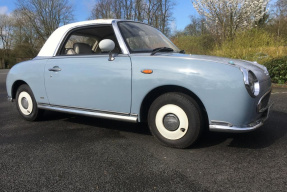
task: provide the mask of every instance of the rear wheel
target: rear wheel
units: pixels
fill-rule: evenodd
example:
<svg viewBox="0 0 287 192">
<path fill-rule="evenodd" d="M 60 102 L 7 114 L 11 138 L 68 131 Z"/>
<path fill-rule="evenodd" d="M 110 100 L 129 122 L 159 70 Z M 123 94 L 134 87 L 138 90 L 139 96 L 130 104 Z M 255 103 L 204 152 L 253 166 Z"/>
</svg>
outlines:
<svg viewBox="0 0 287 192">
<path fill-rule="evenodd" d="M 152 104 L 149 110 L 148 119 L 149 126 L 152 133 L 161 143 L 167 146 L 178 148 L 184 148 L 188 147 L 194 143 L 199 137 L 202 130 L 201 126 L 202 122 L 202 117 L 200 109 L 196 101 L 187 95 L 180 93 L 167 93 L 157 98 Z"/>
<path fill-rule="evenodd" d="M 44 110 L 38 109 L 37 104 L 35 100 L 34 96 L 30 88 L 27 84 L 24 84 L 19 87 L 16 94 L 16 105 L 19 112 L 25 120 L 29 121 L 33 121 L 38 120 L 43 116 L 44 112 Z"/>
</svg>

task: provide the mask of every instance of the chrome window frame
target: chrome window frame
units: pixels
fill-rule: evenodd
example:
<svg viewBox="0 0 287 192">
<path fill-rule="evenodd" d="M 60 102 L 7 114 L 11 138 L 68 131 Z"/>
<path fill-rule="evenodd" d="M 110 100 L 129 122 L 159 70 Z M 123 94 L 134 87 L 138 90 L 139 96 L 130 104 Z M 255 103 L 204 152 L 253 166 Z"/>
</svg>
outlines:
<svg viewBox="0 0 287 192">
<path fill-rule="evenodd" d="M 120 46 L 122 50 L 122 53 L 125 54 L 129 55 L 130 53 L 128 49 L 126 44 L 125 43 L 123 38 L 120 32 L 117 21 L 115 20 L 112 21 L 112 26 L 114 30 L 116 37 Z"/>
</svg>

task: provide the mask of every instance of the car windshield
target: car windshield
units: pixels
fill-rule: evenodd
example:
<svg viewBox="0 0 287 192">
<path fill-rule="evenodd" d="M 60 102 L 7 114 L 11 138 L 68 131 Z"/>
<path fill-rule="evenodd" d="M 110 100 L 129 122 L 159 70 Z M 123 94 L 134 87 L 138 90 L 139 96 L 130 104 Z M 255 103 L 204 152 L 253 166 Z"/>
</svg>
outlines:
<svg viewBox="0 0 287 192">
<path fill-rule="evenodd" d="M 164 35 L 161 32 L 154 28 L 145 24 L 138 23 L 134 22 L 119 22 L 119 27 L 123 37 L 125 41 L 128 46 L 131 53 L 142 52 L 152 52 L 154 49 L 164 47 L 170 48 L 174 50 L 174 52 L 179 52 L 180 50 Z"/>
</svg>

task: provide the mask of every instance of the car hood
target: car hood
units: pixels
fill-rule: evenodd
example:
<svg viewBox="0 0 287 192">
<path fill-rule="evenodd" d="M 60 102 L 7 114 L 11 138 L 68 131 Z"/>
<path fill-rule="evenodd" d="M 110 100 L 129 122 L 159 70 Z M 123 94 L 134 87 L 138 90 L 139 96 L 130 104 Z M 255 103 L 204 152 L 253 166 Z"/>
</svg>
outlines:
<svg viewBox="0 0 287 192">
<path fill-rule="evenodd" d="M 262 81 L 263 80 L 271 78 L 267 75 L 268 73 L 268 72 L 265 66 L 261 65 L 256 62 L 247 61 L 243 60 L 234 59 L 219 57 L 214 56 L 198 55 L 194 55 L 180 54 L 174 53 L 173 56 L 178 57 L 184 59 L 189 59 L 202 60 L 219 63 L 236 67 L 240 68 L 244 68 L 248 70 L 250 70 L 255 74 L 258 79 Z"/>
</svg>

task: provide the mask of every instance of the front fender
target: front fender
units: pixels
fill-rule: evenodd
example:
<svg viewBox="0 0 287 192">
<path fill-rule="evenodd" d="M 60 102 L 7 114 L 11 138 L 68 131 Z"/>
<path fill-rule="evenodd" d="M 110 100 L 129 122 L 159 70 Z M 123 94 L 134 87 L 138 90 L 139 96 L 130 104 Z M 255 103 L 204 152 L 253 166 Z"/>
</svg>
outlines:
<svg viewBox="0 0 287 192">
<path fill-rule="evenodd" d="M 255 104 L 256 100 L 252 99 L 247 92 L 243 80 L 243 74 L 238 68 L 220 63 L 186 58 L 182 59 L 170 56 L 144 56 L 137 55 L 131 56 L 132 62 L 132 102 L 131 113 L 136 114 L 140 114 L 141 103 L 145 97 L 149 92 L 157 87 L 168 85 L 173 85 L 183 87 L 194 93 L 202 102 L 206 109 L 210 123 L 211 123 L 211 120 L 221 121 L 225 121 L 239 126 L 247 124 L 257 117 Z M 144 74 L 140 71 L 144 69 L 153 69 L 153 74 Z"/>
</svg>

